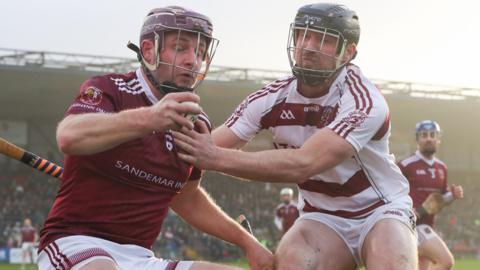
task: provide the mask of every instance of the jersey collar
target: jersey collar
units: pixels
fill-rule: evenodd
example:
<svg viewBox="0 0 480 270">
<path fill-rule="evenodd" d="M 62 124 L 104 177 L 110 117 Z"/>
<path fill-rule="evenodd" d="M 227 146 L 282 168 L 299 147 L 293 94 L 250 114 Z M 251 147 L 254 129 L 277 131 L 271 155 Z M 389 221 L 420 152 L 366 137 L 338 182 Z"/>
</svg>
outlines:
<svg viewBox="0 0 480 270">
<path fill-rule="evenodd" d="M 152 90 L 146 81 L 140 67 L 135 71 L 139 82 L 140 82 L 141 87 L 144 89 L 144 93 L 145 93 L 148 99 L 152 104 L 152 105 L 158 102 L 159 101 L 153 93 Z"/>
<path fill-rule="evenodd" d="M 434 166 L 433 165 L 435 162 L 435 157 L 431 158 L 433 159 L 428 159 L 422 155 L 419 151 L 418 149 L 415 153 L 416 155 L 430 166 Z"/>
</svg>

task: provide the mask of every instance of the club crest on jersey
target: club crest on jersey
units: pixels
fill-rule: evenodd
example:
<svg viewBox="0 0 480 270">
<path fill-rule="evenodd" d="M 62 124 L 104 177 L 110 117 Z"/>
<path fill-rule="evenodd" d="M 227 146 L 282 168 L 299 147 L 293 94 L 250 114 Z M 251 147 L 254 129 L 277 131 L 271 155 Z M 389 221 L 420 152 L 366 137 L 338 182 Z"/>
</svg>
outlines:
<svg viewBox="0 0 480 270">
<path fill-rule="evenodd" d="M 82 102 L 89 105 L 99 105 L 102 99 L 102 92 L 100 89 L 93 87 L 89 87 L 81 94 L 80 101 Z"/>
<path fill-rule="evenodd" d="M 335 108 L 330 106 L 325 106 L 327 107 L 324 107 L 320 120 L 320 126 L 322 127 L 327 125 L 333 120 Z"/>
<path fill-rule="evenodd" d="M 443 170 L 438 170 L 439 176 L 440 179 L 444 179 L 445 178 L 445 174 Z"/>
<path fill-rule="evenodd" d="M 357 110 L 350 112 L 347 116 L 342 119 L 342 122 L 346 123 L 350 126 L 355 128 L 359 126 L 364 122 L 367 117 L 367 114 L 364 112 L 360 110 Z"/>
</svg>

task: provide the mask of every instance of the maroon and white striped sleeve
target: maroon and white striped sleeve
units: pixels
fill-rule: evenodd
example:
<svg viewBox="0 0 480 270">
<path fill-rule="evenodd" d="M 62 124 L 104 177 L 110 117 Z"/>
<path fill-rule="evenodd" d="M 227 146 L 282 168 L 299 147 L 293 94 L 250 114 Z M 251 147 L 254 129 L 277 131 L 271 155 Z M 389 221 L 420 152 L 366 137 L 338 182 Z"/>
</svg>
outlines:
<svg viewBox="0 0 480 270">
<path fill-rule="evenodd" d="M 262 112 L 263 104 L 265 104 L 264 100 L 260 100 L 265 98 L 266 94 L 262 94 L 261 90 L 250 95 L 243 100 L 237 107 L 231 116 L 225 121 L 225 125 L 231 129 L 239 138 L 245 141 L 249 141 L 251 139 L 259 132 L 261 128 L 260 121 L 262 117 Z"/>
<path fill-rule="evenodd" d="M 360 72 L 351 68 L 347 72 L 344 94 L 341 98 L 339 110 L 335 119 L 327 126 L 340 136 L 346 139 L 358 152 L 373 138 L 386 122 L 389 116 L 388 106 L 385 100 L 379 91 L 370 81 L 366 80 Z"/>
<path fill-rule="evenodd" d="M 261 120 L 265 113 L 271 109 L 277 99 L 279 94 L 286 91 L 288 86 L 294 81 L 295 77 L 293 76 L 289 76 L 284 78 L 281 78 L 271 83 L 266 85 L 261 89 L 251 94 L 244 99 L 242 103 L 239 104 L 231 116 L 226 121 L 224 124 L 232 130 L 237 136 L 243 140 L 248 141 L 254 137 L 262 128 Z"/>
</svg>

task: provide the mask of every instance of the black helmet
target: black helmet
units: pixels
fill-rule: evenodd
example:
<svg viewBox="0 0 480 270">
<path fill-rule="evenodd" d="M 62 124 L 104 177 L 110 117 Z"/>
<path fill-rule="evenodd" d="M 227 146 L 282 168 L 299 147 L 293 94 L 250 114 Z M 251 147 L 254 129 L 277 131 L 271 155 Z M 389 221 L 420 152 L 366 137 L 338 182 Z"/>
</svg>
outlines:
<svg viewBox="0 0 480 270">
<path fill-rule="evenodd" d="M 360 28 L 358 18 L 356 12 L 343 5 L 326 3 L 319 3 L 315 4 L 306 5 L 300 8 L 297 13 L 294 22 L 296 27 L 307 27 L 307 23 L 310 28 L 319 30 L 323 30 L 325 29 L 341 33 L 342 37 L 347 40 L 347 43 L 353 43 L 358 44 L 360 36 Z"/>
<path fill-rule="evenodd" d="M 326 3 L 318 3 L 303 6 L 298 10 L 293 23 L 291 25 L 288 44 L 288 53 L 291 66 L 293 73 L 308 83 L 314 85 L 321 83 L 332 74 L 346 63 L 341 63 L 346 45 L 353 43 L 358 44 L 360 35 L 360 28 L 357 14 L 352 10 L 343 5 Z M 336 52 L 336 65 L 335 69 L 325 70 L 309 69 L 298 66 L 294 57 L 294 52 L 299 49 L 302 50 L 304 49 L 297 47 L 295 34 L 297 29 L 304 29 L 306 34 L 307 31 L 313 31 L 321 33 L 325 35 L 331 35 L 338 38 Z"/>
</svg>

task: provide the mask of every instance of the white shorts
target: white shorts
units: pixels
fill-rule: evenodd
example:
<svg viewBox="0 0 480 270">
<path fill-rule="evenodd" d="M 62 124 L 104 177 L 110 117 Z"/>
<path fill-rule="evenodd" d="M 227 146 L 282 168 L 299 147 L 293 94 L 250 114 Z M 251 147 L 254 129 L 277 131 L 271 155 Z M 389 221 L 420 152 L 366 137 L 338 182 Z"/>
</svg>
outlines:
<svg viewBox="0 0 480 270">
<path fill-rule="evenodd" d="M 419 247 L 423 242 L 439 236 L 437 234 L 432 227 L 426 224 L 421 224 L 417 226 L 416 229 L 418 236 L 417 243 Z"/>
<path fill-rule="evenodd" d="M 160 259 L 155 257 L 152 251 L 137 245 L 125 244 L 120 244 L 99 238 L 82 235 L 64 237 L 56 240 L 45 247 L 40 253 L 38 259 L 38 265 L 40 270 L 75 270 L 96 259 L 107 259 L 113 261 L 121 270 L 140 269 L 145 269 L 166 270 L 170 269 L 181 270 L 186 270 L 190 268 L 194 261 L 172 261 Z"/>
<path fill-rule="evenodd" d="M 369 232 L 378 221 L 389 218 L 397 220 L 406 225 L 415 236 L 415 216 L 412 210 L 410 197 L 403 199 L 401 198 L 394 202 L 381 206 L 374 210 L 374 212 L 365 218 L 354 219 L 344 218 L 332 215 L 316 212 L 305 213 L 298 218 L 297 221 L 303 219 L 314 220 L 322 223 L 326 225 L 336 232 L 343 240 L 349 249 L 355 260 L 358 267 L 364 266 L 361 256 L 361 251 L 365 238 Z"/>
<path fill-rule="evenodd" d="M 25 251 L 30 251 L 37 246 L 36 245 L 34 242 L 23 242 L 21 246 L 21 249 Z"/>
</svg>

